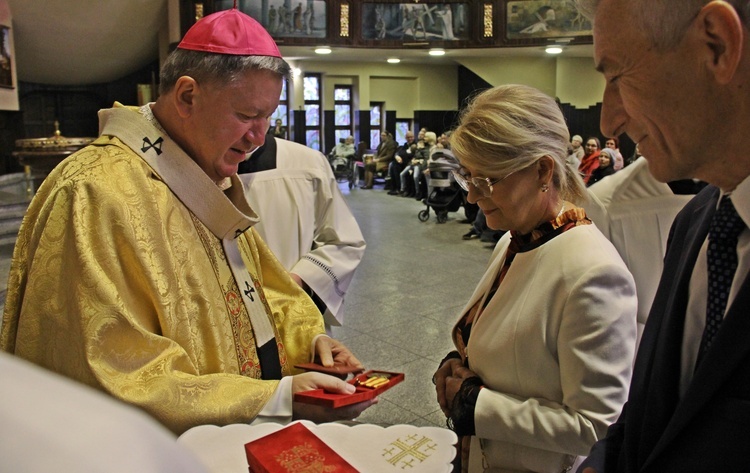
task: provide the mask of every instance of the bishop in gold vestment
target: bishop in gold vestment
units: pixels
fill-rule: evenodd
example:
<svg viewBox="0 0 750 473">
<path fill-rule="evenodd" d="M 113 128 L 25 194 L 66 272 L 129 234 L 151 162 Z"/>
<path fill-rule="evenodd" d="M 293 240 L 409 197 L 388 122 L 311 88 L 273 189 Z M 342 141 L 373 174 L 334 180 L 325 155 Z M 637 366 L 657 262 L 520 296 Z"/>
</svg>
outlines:
<svg viewBox="0 0 750 473">
<path fill-rule="evenodd" d="M 373 402 L 369 400 L 337 411 L 293 402 L 293 393 L 315 389 L 351 394 L 353 385 L 322 373 L 294 373 L 293 366 L 318 356 L 322 364 L 362 365 L 345 346 L 325 336 L 322 316 L 310 298 L 297 285 L 252 228 L 259 219 L 246 200 L 236 169 L 250 151 L 263 144 L 269 117 L 278 106 L 283 80 L 291 72 L 274 41 L 258 22 L 235 8 L 206 16 L 191 27 L 161 67 L 159 99 L 138 109 L 120 106 L 100 111 L 100 138 L 61 163 L 46 179 L 27 211 L 14 252 L 0 338 L 0 348 L 144 409 L 178 434 L 196 425 L 271 421 L 286 422 L 295 417 L 318 421 L 355 417 Z"/>
<path fill-rule="evenodd" d="M 258 220 L 244 198 L 243 187 L 235 175 L 230 178 L 231 186 L 223 192 L 161 129 L 136 109 L 120 107 L 99 112 L 103 136 L 66 160 L 49 175 L 32 202 L 21 229 L 14 254 L 0 342 L 3 349 L 144 408 L 178 434 L 195 425 L 252 421 L 272 396 L 279 381 L 261 379 L 253 328 L 236 282 L 222 247 L 222 240 L 235 240 L 254 284 L 251 295 L 262 302 L 267 317 L 272 321 L 283 375 L 292 374 L 293 364 L 310 361 L 312 337 L 325 332 L 321 315 L 307 295 L 297 286 L 251 227 Z"/>
</svg>

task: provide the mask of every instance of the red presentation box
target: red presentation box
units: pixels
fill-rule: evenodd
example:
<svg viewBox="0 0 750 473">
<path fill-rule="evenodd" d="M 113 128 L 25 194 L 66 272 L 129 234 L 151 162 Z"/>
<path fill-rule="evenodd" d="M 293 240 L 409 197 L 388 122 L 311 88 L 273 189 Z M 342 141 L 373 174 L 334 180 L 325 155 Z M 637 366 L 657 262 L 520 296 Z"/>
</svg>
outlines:
<svg viewBox="0 0 750 473">
<path fill-rule="evenodd" d="M 355 386 L 356 390 L 353 394 L 330 393 L 322 389 L 301 392 L 294 394 L 294 401 L 318 405 L 333 408 L 341 407 L 361 402 L 372 399 L 387 390 L 404 380 L 404 374 L 400 373 L 372 370 L 356 376 L 347 382 Z M 374 377 L 388 380 L 379 382 L 374 385 L 369 385 Z"/>
<path fill-rule="evenodd" d="M 268 435 L 245 444 L 245 449 L 250 473 L 312 472 L 341 473 L 358 472 L 355 468 L 340 456 L 311 431 L 301 423 L 296 423 Z"/>
<path fill-rule="evenodd" d="M 330 367 L 326 367 L 318 363 L 306 363 L 302 364 L 293 365 L 297 368 L 307 371 L 313 371 L 333 375 L 345 380 L 348 375 L 361 371 L 361 368 L 350 365 L 336 364 Z"/>
</svg>

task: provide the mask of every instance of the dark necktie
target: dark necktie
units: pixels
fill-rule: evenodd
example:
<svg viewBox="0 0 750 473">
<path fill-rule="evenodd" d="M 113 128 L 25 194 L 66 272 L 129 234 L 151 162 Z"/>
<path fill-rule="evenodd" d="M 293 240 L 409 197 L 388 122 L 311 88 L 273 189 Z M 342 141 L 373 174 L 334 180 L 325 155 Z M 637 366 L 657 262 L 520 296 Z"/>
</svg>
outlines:
<svg viewBox="0 0 750 473">
<path fill-rule="evenodd" d="M 729 197 L 725 196 L 722 200 L 712 220 L 709 230 L 707 255 L 708 269 L 708 283 L 706 325 L 702 338 L 698 356 L 698 363 L 709 349 L 724 317 L 730 288 L 735 274 L 738 262 L 736 247 L 738 236 L 745 227 L 744 223 L 737 213 Z"/>
</svg>

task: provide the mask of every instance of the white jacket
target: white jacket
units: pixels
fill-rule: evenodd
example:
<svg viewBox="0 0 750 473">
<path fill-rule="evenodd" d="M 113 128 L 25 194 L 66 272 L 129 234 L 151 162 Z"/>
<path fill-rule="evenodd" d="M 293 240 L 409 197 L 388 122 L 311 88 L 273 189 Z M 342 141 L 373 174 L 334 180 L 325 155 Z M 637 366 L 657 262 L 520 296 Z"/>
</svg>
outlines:
<svg viewBox="0 0 750 473">
<path fill-rule="evenodd" d="M 475 410 L 476 437 L 472 438 L 470 471 L 482 471 L 482 450 L 492 472 L 520 471 L 559 472 L 574 462 L 577 455 L 585 455 L 618 416 L 627 396 L 635 347 L 637 303 L 633 279 L 614 247 L 593 225 L 581 225 L 567 231 L 533 250 L 517 254 L 498 290 L 473 326 L 467 349 L 470 366 L 483 380 L 485 388 L 480 391 Z M 465 308 L 463 314 L 485 295 L 503 264 L 510 237 L 508 232 L 497 244 L 488 269 Z"/>
</svg>

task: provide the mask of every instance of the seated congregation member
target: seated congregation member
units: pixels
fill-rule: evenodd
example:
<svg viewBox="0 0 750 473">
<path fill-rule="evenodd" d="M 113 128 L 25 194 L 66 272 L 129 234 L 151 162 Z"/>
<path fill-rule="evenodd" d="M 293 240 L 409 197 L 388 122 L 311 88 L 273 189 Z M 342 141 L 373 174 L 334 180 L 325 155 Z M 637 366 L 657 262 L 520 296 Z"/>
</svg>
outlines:
<svg viewBox="0 0 750 473">
<path fill-rule="evenodd" d="M 401 174 L 409 165 L 416 149 L 416 145 L 414 135 L 412 131 L 408 131 L 404 134 L 406 140 L 403 145 L 399 146 L 395 154 L 394 159 L 389 165 L 389 175 L 391 182 L 391 190 L 387 193 L 390 195 L 403 195 L 405 183 L 401 179 Z"/>
<path fill-rule="evenodd" d="M 436 146 L 439 148 L 444 149 L 450 149 L 450 138 L 452 131 L 448 131 L 443 133 L 437 138 L 437 142 Z"/>
<path fill-rule="evenodd" d="M 264 145 L 239 166 L 239 177 L 243 184 L 248 201 L 261 220 L 253 227 L 298 285 L 311 296 L 323 315 L 327 332 L 334 326 L 342 325 L 344 318 L 343 304 L 346 293 L 365 251 L 365 242 L 359 227 L 340 191 L 333 172 L 322 154 L 303 145 L 267 135 Z"/>
<path fill-rule="evenodd" d="M 418 196 L 420 189 L 419 185 L 421 176 L 426 164 L 425 151 L 425 135 L 427 130 L 423 128 L 418 132 L 416 143 L 413 149 L 411 163 L 402 172 L 400 176 L 403 191 L 402 196 L 407 197 L 417 197 L 417 199 L 423 198 Z M 410 174 L 412 181 L 407 181 Z M 409 189 L 413 181 L 413 187 L 410 191 Z M 404 186 L 405 180 L 407 186 Z"/>
<path fill-rule="evenodd" d="M 345 346 L 325 335 L 323 319 L 311 299 L 296 285 L 252 227 L 259 221 L 247 200 L 236 171 L 248 152 L 264 143 L 269 117 L 277 107 L 283 79 L 290 73 L 272 38 L 255 20 L 233 8 L 199 19 L 161 68 L 159 99 L 140 108 L 119 106 L 99 112 L 101 135 L 94 143 L 70 156 L 49 175 L 30 204 L 14 251 L 0 341 L 2 349 L 138 406 L 178 434 L 196 425 L 263 421 L 288 422 L 294 417 L 322 421 L 355 416 L 368 404 L 364 403 L 344 413 L 292 402 L 293 393 L 318 388 L 351 393 L 355 388 L 336 378 L 315 373 L 298 374 L 293 365 L 318 357 L 325 366 L 337 361 L 361 365 Z"/>
<path fill-rule="evenodd" d="M 423 146 L 418 149 L 414 161 L 419 166 L 420 172 L 415 175 L 415 182 L 417 185 L 417 190 L 416 199 L 419 200 L 429 195 L 429 172 L 428 167 L 430 158 L 437 145 L 437 136 L 435 132 L 425 131 Z"/>
<path fill-rule="evenodd" d="M 608 148 L 603 148 L 599 154 L 599 165 L 591 174 L 588 184 L 590 186 L 606 177 L 615 173 L 614 164 L 616 156 L 615 150 Z"/>
<path fill-rule="evenodd" d="M 486 218 L 481 209 L 479 209 L 472 223 L 472 227 L 466 234 L 462 235 L 462 240 L 470 240 L 474 238 L 479 238 L 480 241 L 487 242 L 496 243 L 505 232 L 504 230 L 494 230 L 488 227 L 486 222 Z"/>
<path fill-rule="evenodd" d="M 385 131 L 381 133 L 381 141 L 376 149 L 376 153 L 372 161 L 365 165 L 365 185 L 361 189 L 372 189 L 374 181 L 374 177 L 376 173 L 386 171 L 388 168 L 390 162 L 394 160 L 394 156 L 398 145 L 389 132 Z"/>
<path fill-rule="evenodd" d="M 399 176 L 400 190 L 398 195 L 405 196 L 414 196 L 415 192 L 415 186 L 412 177 L 414 167 L 412 163 L 417 151 L 417 144 L 413 132 L 409 131 L 406 134 L 406 142 L 397 152 L 396 160 L 397 159 L 401 158 L 402 170 Z"/>
<path fill-rule="evenodd" d="M 349 135 L 341 142 L 337 143 L 333 149 L 330 154 L 332 158 L 331 161 L 333 162 L 334 160 L 350 162 L 355 156 L 354 140 L 353 136 Z"/>
<path fill-rule="evenodd" d="M 614 171 L 618 171 L 624 167 L 624 159 L 619 149 L 619 140 L 614 137 L 612 138 L 608 138 L 605 142 L 605 148 L 611 149 L 615 151 L 615 160 L 612 161 Z"/>
<path fill-rule="evenodd" d="M 528 86 L 506 84 L 481 93 L 465 110 L 451 140 L 452 150 L 463 166 L 455 173 L 457 181 L 468 191 L 468 201 L 478 203 L 490 228 L 509 231 L 499 240 L 484 276 L 463 310 L 452 334 L 456 350 L 445 357 L 434 376 L 438 401 L 451 427 L 468 445 L 468 471 L 494 471 L 562 472 L 575 463 L 616 419 L 627 395 L 636 335 L 636 301 L 634 281 L 614 247 L 591 223 L 577 203 L 585 199 L 586 191 L 580 177 L 566 165 L 569 131 L 555 100 Z"/>
<path fill-rule="evenodd" d="M 599 155 L 601 147 L 599 140 L 595 137 L 591 137 L 586 141 L 585 152 L 578 169 L 583 179 L 584 183 L 588 185 L 592 173 L 599 165 Z"/>
<path fill-rule="evenodd" d="M 584 149 L 582 145 L 582 139 L 580 135 L 574 135 L 571 139 L 570 145 L 568 151 L 568 157 L 566 158 L 566 162 L 568 166 L 577 171 L 580 165 L 582 159 L 584 155 Z"/>
<path fill-rule="evenodd" d="M 282 123 L 282 119 L 276 119 L 274 125 L 269 130 L 269 134 L 279 138 L 286 139 L 287 137 L 287 129 Z"/>
</svg>

